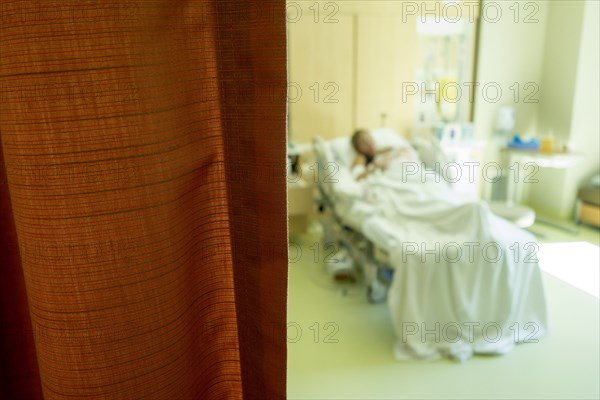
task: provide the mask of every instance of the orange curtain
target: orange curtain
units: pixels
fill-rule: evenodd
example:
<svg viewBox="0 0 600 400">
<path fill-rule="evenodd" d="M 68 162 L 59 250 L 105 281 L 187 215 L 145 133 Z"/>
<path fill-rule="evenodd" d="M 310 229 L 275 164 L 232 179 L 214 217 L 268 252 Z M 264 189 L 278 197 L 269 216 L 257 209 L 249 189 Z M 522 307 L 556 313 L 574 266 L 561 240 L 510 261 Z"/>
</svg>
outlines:
<svg viewBox="0 0 600 400">
<path fill-rule="evenodd" d="M 285 1 L 214 0 L 173 2 L 168 0 L 64 1 L 13 1 L 0 3 L 0 343 L 0 399 L 139 399 L 272 399 L 285 397 L 286 355 L 287 230 L 285 177 L 286 123 Z"/>
</svg>

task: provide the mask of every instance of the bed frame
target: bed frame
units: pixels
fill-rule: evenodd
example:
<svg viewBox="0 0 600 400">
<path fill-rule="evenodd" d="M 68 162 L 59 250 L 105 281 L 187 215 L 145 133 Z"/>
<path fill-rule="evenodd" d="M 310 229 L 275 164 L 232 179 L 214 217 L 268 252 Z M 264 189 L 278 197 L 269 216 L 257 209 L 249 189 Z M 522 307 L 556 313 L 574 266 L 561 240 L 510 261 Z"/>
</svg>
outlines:
<svg viewBox="0 0 600 400">
<path fill-rule="evenodd" d="M 336 211 L 334 203 L 324 188 L 320 179 L 318 185 L 319 195 L 318 200 L 319 218 L 324 230 L 324 243 L 337 243 L 341 252 L 346 252 L 353 259 L 353 272 L 364 277 L 368 301 L 374 304 L 383 302 L 386 298 L 390 282 L 390 277 L 393 270 L 387 262 L 388 256 L 386 252 L 378 248 L 361 233 L 346 225 Z M 320 169 L 329 161 L 321 159 L 316 151 L 318 167 Z M 323 170 L 318 172 L 322 174 Z"/>
<path fill-rule="evenodd" d="M 366 238 L 362 233 L 346 225 L 336 211 L 335 205 L 329 194 L 324 187 L 324 182 L 319 179 L 317 184 L 319 192 L 318 204 L 320 213 L 320 221 L 324 229 L 326 243 L 336 243 L 339 247 L 340 251 L 348 254 L 353 260 L 353 271 L 358 275 L 363 275 L 366 287 L 367 300 L 372 303 L 380 303 L 386 299 L 393 272 L 389 259 L 389 254 Z M 411 141 L 410 145 L 416 150 L 427 167 L 429 163 L 439 163 L 443 165 L 449 161 L 447 156 L 443 151 L 437 139 L 432 136 L 419 136 Z M 326 176 L 328 171 L 324 170 L 331 159 L 323 159 L 323 155 L 317 149 L 318 140 L 328 142 L 316 136 L 313 142 L 313 150 L 316 156 L 319 176 Z"/>
</svg>

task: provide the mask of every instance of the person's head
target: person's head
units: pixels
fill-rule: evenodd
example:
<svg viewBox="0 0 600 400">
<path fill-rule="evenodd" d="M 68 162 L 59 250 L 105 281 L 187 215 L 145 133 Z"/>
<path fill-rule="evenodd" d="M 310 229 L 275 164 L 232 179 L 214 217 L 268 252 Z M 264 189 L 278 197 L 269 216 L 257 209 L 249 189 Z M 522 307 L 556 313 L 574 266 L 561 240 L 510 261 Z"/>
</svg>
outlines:
<svg viewBox="0 0 600 400">
<path fill-rule="evenodd" d="M 376 153 L 375 143 L 368 130 L 360 129 L 355 131 L 352 137 L 352 144 L 354 148 L 358 153 L 368 157 L 374 157 Z"/>
</svg>

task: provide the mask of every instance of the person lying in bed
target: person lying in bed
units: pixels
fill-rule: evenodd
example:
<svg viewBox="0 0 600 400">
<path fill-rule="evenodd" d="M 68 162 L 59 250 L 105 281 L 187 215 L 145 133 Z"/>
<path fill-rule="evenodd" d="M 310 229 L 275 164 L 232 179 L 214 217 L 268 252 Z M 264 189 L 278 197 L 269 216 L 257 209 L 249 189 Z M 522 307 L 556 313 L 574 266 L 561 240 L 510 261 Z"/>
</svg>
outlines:
<svg viewBox="0 0 600 400">
<path fill-rule="evenodd" d="M 389 147 L 378 150 L 375 141 L 367 129 L 360 129 L 355 131 L 351 139 L 352 145 L 358 154 L 353 163 L 352 168 L 353 171 L 358 171 L 355 177 L 357 180 L 361 180 L 377 170 L 385 171 L 392 160 L 398 157 L 404 157 L 411 161 L 416 161 L 417 159 L 412 149 L 402 148 L 395 148 Z"/>
</svg>

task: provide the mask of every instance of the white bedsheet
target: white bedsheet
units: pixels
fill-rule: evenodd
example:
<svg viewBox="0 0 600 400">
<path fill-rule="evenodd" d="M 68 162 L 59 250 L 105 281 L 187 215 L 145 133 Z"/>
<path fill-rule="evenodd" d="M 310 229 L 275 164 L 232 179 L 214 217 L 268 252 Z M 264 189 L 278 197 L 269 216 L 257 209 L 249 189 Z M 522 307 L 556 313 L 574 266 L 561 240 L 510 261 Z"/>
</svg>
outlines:
<svg viewBox="0 0 600 400">
<path fill-rule="evenodd" d="M 361 198 L 354 197 L 351 203 L 344 211 L 369 239 L 388 252 L 395 271 L 393 282 L 387 297 L 396 334 L 395 354 L 398 359 L 452 357 L 463 361 L 475 353 L 505 353 L 511 350 L 517 342 L 533 342 L 545 335 L 548 329 L 546 306 L 540 271 L 536 258 L 537 244 L 531 234 L 492 214 L 485 203 L 455 192 L 444 181 L 436 182 L 432 175 L 428 181 L 422 182 L 420 176 L 402 177 L 398 166 L 383 173 L 371 176 L 361 183 L 364 192 Z"/>
</svg>

